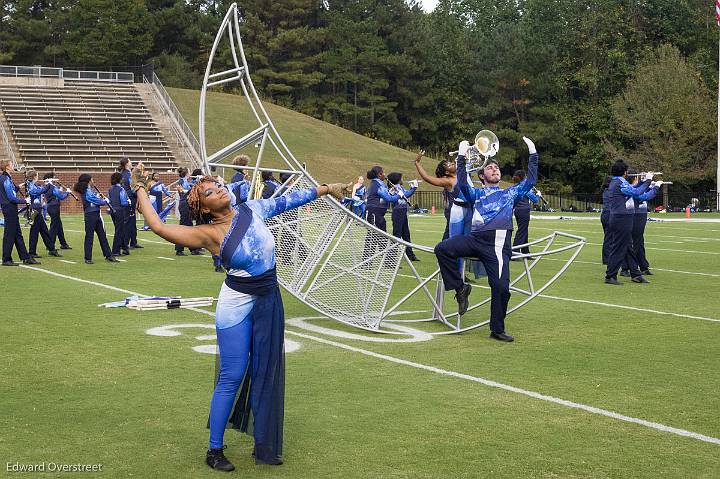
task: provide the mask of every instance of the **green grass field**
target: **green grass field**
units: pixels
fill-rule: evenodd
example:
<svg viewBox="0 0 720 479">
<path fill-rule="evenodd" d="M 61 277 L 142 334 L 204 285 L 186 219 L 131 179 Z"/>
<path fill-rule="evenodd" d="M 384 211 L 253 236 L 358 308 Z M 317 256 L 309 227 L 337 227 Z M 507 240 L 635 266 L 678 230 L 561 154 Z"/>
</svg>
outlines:
<svg viewBox="0 0 720 479">
<path fill-rule="evenodd" d="M 285 463 L 282 467 L 254 466 L 250 456 L 252 441 L 233 431 L 226 433 L 227 453 L 242 477 L 444 478 L 448 477 L 577 478 L 719 478 L 720 474 L 720 312 L 720 223 L 649 223 L 646 238 L 648 255 L 655 272 L 650 285 L 603 285 L 599 255 L 602 232 L 598 221 L 533 220 L 531 238 L 559 230 L 586 236 L 588 243 L 570 270 L 541 296 L 507 318 L 507 330 L 517 338 L 511 345 L 488 340 L 486 329 L 414 343 L 376 342 L 332 336 L 288 325 L 286 338 L 299 344 L 299 350 L 287 354 Z M 3 286 L 2 349 L 2 427 L 0 458 L 10 464 L 65 463 L 103 464 L 102 477 L 220 477 L 203 463 L 208 434 L 205 428 L 213 381 L 214 357 L 191 348 L 215 343 L 197 336 L 212 334 L 213 315 L 185 310 L 150 312 L 98 308 L 98 304 L 122 299 L 130 293 L 194 296 L 216 295 L 223 277 L 212 270 L 209 256 L 174 257 L 173 247 L 151 233 L 138 233 L 146 249 L 136 250 L 120 265 L 100 261 L 96 243 L 96 265 L 82 264 L 82 218 L 71 215 L 65 223 L 72 249 L 60 259 L 44 257 L 41 267 L 0 268 L 0 282 Z M 444 227 L 442 216 L 410 218 L 414 242 L 434 246 Z M 286 294 L 287 319 L 318 315 Z M 153 336 L 146 333 L 149 328 L 190 323 L 180 336 Z M 545 395 L 602 410 L 600 414 L 550 401 Z M 324 318 L 309 323 L 347 333 L 351 329 Z M 538 265 L 538 277 L 546 276 L 561 263 L 546 261 Z M 432 271 L 432 257 L 421 253 L 421 273 Z M 488 311 L 480 309 L 467 316 L 484 317 Z M 658 423 L 654 428 L 628 418 Z M 538 398 L 506 386 L 544 395 Z M 407 304 L 403 309 L 422 309 L 424 305 Z M 473 298 L 486 293 L 482 288 L 475 288 Z M 417 326 L 438 331 L 439 325 Z M 353 329 L 363 336 L 379 336 Z"/>
</svg>

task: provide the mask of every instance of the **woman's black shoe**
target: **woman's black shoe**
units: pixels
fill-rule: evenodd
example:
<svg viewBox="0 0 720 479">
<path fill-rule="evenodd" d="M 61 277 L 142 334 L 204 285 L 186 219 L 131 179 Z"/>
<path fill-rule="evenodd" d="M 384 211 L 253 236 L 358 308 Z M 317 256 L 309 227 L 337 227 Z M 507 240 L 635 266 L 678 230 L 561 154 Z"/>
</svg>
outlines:
<svg viewBox="0 0 720 479">
<path fill-rule="evenodd" d="M 235 468 L 233 464 L 227 460 L 227 459 L 224 455 L 223 450 L 228 446 L 223 446 L 225 447 L 214 449 L 208 449 L 206 455 L 206 464 L 213 469 L 223 471 L 233 471 Z"/>
</svg>

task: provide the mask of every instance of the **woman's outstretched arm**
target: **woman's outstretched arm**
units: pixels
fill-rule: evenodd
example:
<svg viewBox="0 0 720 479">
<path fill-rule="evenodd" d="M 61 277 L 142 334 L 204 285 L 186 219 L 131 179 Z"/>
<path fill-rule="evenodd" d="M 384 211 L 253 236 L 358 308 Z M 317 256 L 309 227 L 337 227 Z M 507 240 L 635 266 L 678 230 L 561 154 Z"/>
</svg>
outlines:
<svg viewBox="0 0 720 479">
<path fill-rule="evenodd" d="M 431 176 L 425 171 L 421 164 L 421 160 L 425 151 L 421 150 L 418 154 L 415 160 L 415 165 L 418 172 L 422 180 L 434 186 L 442 187 L 448 189 L 452 189 L 454 185 L 454 179 L 447 177 L 440 178 Z"/>
</svg>

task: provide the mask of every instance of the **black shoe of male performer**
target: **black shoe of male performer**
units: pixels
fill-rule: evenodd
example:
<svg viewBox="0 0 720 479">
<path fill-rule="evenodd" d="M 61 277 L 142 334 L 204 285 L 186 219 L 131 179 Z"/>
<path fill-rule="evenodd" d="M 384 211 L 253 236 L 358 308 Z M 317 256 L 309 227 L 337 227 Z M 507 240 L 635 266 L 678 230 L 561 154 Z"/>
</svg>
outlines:
<svg viewBox="0 0 720 479">
<path fill-rule="evenodd" d="M 176 256 L 187 256 L 187 254 L 183 251 L 176 251 Z"/>
<path fill-rule="evenodd" d="M 94 264 L 94 261 L 90 259 L 91 260 L 86 259 L 84 260 L 85 264 Z"/>
<path fill-rule="evenodd" d="M 641 275 L 640 275 L 632 278 L 632 282 L 644 284 L 642 283 L 650 283 L 650 281 L 645 278 Z"/>
<path fill-rule="evenodd" d="M 203 255 L 203 251 L 201 250 L 191 250 L 191 255 Z"/>
<path fill-rule="evenodd" d="M 626 277 L 630 277 L 631 275 L 630 270 L 622 270 L 620 273 L 621 276 Z"/>
<path fill-rule="evenodd" d="M 121 253 L 119 253 L 123 256 L 128 256 L 130 255 L 130 251 L 128 250 L 121 250 Z"/>
<path fill-rule="evenodd" d="M 489 337 L 496 340 L 504 342 L 513 342 L 514 338 L 504 332 L 497 333 L 495 332 L 491 332 Z"/>
<path fill-rule="evenodd" d="M 215 266 L 215 272 L 218 273 L 225 273 L 225 270 L 223 266 L 222 265 L 219 265 Z"/>
<path fill-rule="evenodd" d="M 465 282 L 460 289 L 456 291 L 455 297 L 458 303 L 458 313 L 460 316 L 464 315 L 468 308 L 469 303 L 469 299 L 468 299 L 472 289 L 471 285 Z"/>
<path fill-rule="evenodd" d="M 614 285 L 619 286 L 617 285 L 621 286 L 622 284 L 617 278 L 613 277 L 606 277 L 604 283 Z"/>
<path fill-rule="evenodd" d="M 418 258 L 414 255 L 412 256 L 408 256 L 409 260 L 412 262 L 416 262 L 420 261 L 419 258 Z"/>
<path fill-rule="evenodd" d="M 212 449 L 208 449 L 206 453 L 206 464 L 212 468 L 212 469 L 229 472 L 235 469 L 234 465 L 225 457 L 223 451 L 226 446 L 222 448 Z"/>
<path fill-rule="evenodd" d="M 62 255 L 57 249 L 55 250 L 49 251 L 48 254 L 49 256 L 58 257 L 62 257 Z"/>
<path fill-rule="evenodd" d="M 653 274 L 649 269 L 647 270 L 642 271 L 642 275 L 646 276 L 653 275 Z"/>
<path fill-rule="evenodd" d="M 107 257 L 104 259 L 108 262 L 114 263 L 118 263 L 119 261 L 115 256 L 111 255 Z"/>
<path fill-rule="evenodd" d="M 142 249 L 145 247 L 139 244 L 134 244 L 136 245 L 130 245 L 129 247 L 132 249 Z"/>
<path fill-rule="evenodd" d="M 24 260 L 23 259 L 23 264 L 28 265 L 38 265 L 42 263 L 38 261 L 34 258 L 30 257 Z"/>
<path fill-rule="evenodd" d="M 72 249 L 69 245 L 65 244 L 66 245 L 61 245 L 60 249 L 65 250 L 70 250 Z"/>
<path fill-rule="evenodd" d="M 35 253 L 29 253 L 30 258 L 36 259 L 38 258 L 42 258 L 41 256 Z"/>
<path fill-rule="evenodd" d="M 12 261 L 4 261 L 3 263 L 2 261 L 2 266 L 19 266 L 19 263 L 16 263 Z"/>
</svg>

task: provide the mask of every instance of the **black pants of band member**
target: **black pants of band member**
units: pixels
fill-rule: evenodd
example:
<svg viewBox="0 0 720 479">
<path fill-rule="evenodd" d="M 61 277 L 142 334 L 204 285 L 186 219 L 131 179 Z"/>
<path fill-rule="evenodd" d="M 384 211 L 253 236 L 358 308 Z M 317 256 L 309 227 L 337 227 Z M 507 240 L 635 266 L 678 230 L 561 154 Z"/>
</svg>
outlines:
<svg viewBox="0 0 720 479">
<path fill-rule="evenodd" d="M 378 249 L 383 251 L 387 245 L 387 239 L 383 236 L 374 231 L 368 230 L 365 241 L 363 255 L 363 260 L 366 260 L 374 255 Z M 380 208 L 368 207 L 367 212 L 367 221 L 375 226 L 382 231 L 386 231 L 387 226 L 385 218 L 386 208 Z"/>
<path fill-rule="evenodd" d="M 611 241 L 611 231 L 609 226 L 610 216 L 609 211 L 604 210 L 601 214 L 600 219 L 604 234 L 602 248 L 602 264 L 607 265 L 608 260 Z"/>
<path fill-rule="evenodd" d="M 528 243 L 529 237 L 530 209 L 515 209 L 514 214 L 516 220 L 517 226 L 513 243 L 513 246 Z M 529 247 L 525 247 L 520 250 L 523 254 L 529 254 Z"/>
<path fill-rule="evenodd" d="M 633 252 L 632 243 L 633 214 L 622 214 L 616 215 L 614 214 L 610 216 L 609 229 L 610 230 L 609 237 L 610 241 L 608 259 L 606 274 L 606 278 L 616 278 L 619 270 L 624 263 L 628 265 L 632 278 L 640 275 L 636 258 Z"/>
<path fill-rule="evenodd" d="M 2 210 L 5 222 L 3 231 L 2 262 L 12 261 L 12 252 L 13 246 L 17 249 L 20 259 L 26 261 L 29 257 L 21 231 L 17 208 L 16 204 L 2 205 Z"/>
<path fill-rule="evenodd" d="M 510 243 L 511 237 L 511 230 L 492 230 L 480 232 L 474 232 L 469 235 L 455 236 L 441 242 L 435 247 L 435 251 L 443 281 L 446 290 L 459 290 L 463 285 L 463 278 L 457 267 L 457 258 L 474 257 L 479 259 L 485 267 L 491 292 L 491 305 L 490 328 L 492 332 L 499 333 L 505 330 L 504 320 L 507 313 L 507 307 L 510 297 L 510 278 L 509 265 L 512 252 Z"/>
<path fill-rule="evenodd" d="M 637 261 L 638 265 L 640 271 L 644 271 L 649 270 L 650 266 L 646 257 L 646 253 L 644 243 L 644 233 L 647 222 L 647 214 L 643 213 L 636 213 L 634 216 L 632 236 L 633 249 L 633 253 Z"/>
<path fill-rule="evenodd" d="M 119 255 L 122 250 L 127 250 L 129 245 L 129 238 L 126 232 L 125 228 L 127 224 L 127 217 L 129 208 L 125 207 L 116 207 L 115 212 L 112 216 L 113 223 L 115 228 L 113 241 L 111 250 L 113 255 Z"/>
<path fill-rule="evenodd" d="M 49 206 L 47 210 L 51 220 L 49 229 L 50 243 L 55 244 L 57 240 L 61 246 L 68 246 L 64 233 L 63 225 L 60 214 L 60 205 Z"/>
<path fill-rule="evenodd" d="M 38 212 L 30 229 L 29 238 L 29 254 L 37 254 L 37 246 L 39 237 L 41 237 L 46 248 L 49 252 L 55 250 L 55 246 L 51 239 L 45 219 L 42 216 L 42 212 Z"/>
<path fill-rule="evenodd" d="M 130 246 L 137 246 L 137 236 L 136 213 L 137 210 L 136 205 L 136 198 L 130 198 L 131 204 L 127 214 L 127 218 L 125 226 L 125 234 L 129 241 Z"/>
<path fill-rule="evenodd" d="M 180 215 L 180 219 L 179 224 L 186 226 L 193 226 L 193 223 L 191 213 L 187 201 L 183 199 L 181 199 L 178 207 Z M 184 251 L 184 247 L 180 245 L 175 245 L 175 249 L 178 253 Z"/>
<path fill-rule="evenodd" d="M 407 242 L 411 242 L 410 232 L 408 219 L 407 208 L 393 208 L 391 216 L 393 225 L 392 235 L 396 237 L 400 238 Z M 414 258 L 415 256 L 413 249 L 411 247 L 407 247 L 405 253 L 410 258 Z"/>
<path fill-rule="evenodd" d="M 104 257 L 109 257 L 112 253 L 107 238 L 102 218 L 100 212 L 98 211 L 84 214 L 85 228 L 84 251 L 84 256 L 85 260 L 91 260 L 92 256 L 94 237 L 97 233 L 98 238 Z"/>
</svg>

